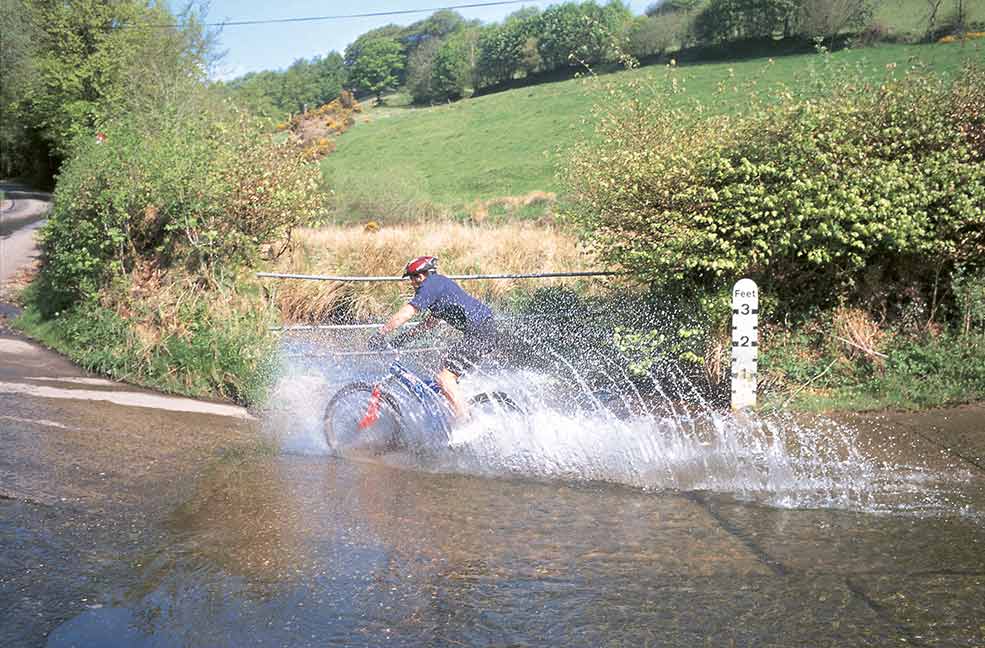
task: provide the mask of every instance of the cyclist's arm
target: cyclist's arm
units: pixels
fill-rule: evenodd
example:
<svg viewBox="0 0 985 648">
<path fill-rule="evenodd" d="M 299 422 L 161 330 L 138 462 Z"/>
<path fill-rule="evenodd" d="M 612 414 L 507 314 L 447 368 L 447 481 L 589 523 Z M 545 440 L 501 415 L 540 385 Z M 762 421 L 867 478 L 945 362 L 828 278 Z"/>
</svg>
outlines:
<svg viewBox="0 0 985 648">
<path fill-rule="evenodd" d="M 379 333 L 384 335 L 398 328 L 411 319 L 416 315 L 417 309 L 410 304 L 405 304 L 380 328 Z"/>
</svg>

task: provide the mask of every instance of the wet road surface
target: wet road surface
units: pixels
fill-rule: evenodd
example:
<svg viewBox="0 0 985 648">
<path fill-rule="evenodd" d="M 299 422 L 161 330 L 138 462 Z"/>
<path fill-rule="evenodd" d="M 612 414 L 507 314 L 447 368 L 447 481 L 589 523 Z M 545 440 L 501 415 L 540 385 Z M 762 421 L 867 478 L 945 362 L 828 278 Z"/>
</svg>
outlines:
<svg viewBox="0 0 985 648">
<path fill-rule="evenodd" d="M 168 541 L 162 523 L 195 489 L 188 480 L 203 464 L 237 448 L 257 446 L 255 424 L 238 408 L 222 405 L 224 415 L 185 412 L 197 403 L 188 399 L 166 400 L 156 394 L 86 376 L 65 359 L 0 330 L 0 496 L 0 646 L 44 646 L 46 634 L 59 623 L 98 605 L 107 587 L 132 580 L 131 556 L 142 548 Z M 122 397 L 145 406 L 121 406 L 105 399 Z"/>
<path fill-rule="evenodd" d="M 985 451 L 982 407 L 968 406 L 921 415 L 885 415 L 854 420 L 873 463 L 919 466 L 918 472 L 893 486 L 918 505 L 876 512 L 825 507 L 767 505 L 726 489 L 644 489 L 597 481 L 453 474 L 330 457 L 302 419 L 283 411 L 277 423 L 21 393 L 0 393 L 2 580 L 0 584 L 0 644 L 7 646 L 339 645 L 538 646 L 982 646 L 985 642 L 985 473 L 979 464 Z M 55 356 L 42 354 L 31 375 L 83 378 Z M 1 383 L 32 382 L 0 352 Z M 63 380 L 65 389 L 94 386 Z"/>
<path fill-rule="evenodd" d="M 42 192 L 35 192 L 16 185 L 0 182 L 0 191 L 4 192 L 5 199 L 0 202 L 0 302 L 7 298 L 8 284 L 14 279 L 17 272 L 34 261 L 38 254 L 35 242 L 35 235 L 43 223 L 50 203 L 50 195 Z M 5 315 L 5 310 L 0 307 L 0 316 Z"/>
</svg>

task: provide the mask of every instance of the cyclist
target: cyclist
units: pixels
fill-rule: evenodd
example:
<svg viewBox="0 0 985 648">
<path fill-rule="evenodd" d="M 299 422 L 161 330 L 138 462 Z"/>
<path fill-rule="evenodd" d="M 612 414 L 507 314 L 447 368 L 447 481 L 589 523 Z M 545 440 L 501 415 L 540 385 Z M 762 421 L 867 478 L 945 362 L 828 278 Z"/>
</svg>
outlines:
<svg viewBox="0 0 985 648">
<path fill-rule="evenodd" d="M 418 256 L 405 265 L 403 276 L 409 279 L 415 291 L 411 300 L 390 317 L 369 342 L 371 348 L 385 348 L 387 344 L 385 336 L 403 325 L 419 313 L 424 313 L 425 317 L 420 325 L 394 338 L 393 343 L 399 346 L 422 331 L 432 328 L 440 319 L 463 332 L 463 339 L 453 346 L 443 360 L 436 378 L 457 419 L 465 418 L 468 413 L 467 401 L 463 397 L 458 382 L 460 378 L 475 367 L 481 359 L 495 347 L 497 334 L 491 308 L 466 292 L 453 280 L 437 272 L 438 258 L 433 256 Z"/>
</svg>

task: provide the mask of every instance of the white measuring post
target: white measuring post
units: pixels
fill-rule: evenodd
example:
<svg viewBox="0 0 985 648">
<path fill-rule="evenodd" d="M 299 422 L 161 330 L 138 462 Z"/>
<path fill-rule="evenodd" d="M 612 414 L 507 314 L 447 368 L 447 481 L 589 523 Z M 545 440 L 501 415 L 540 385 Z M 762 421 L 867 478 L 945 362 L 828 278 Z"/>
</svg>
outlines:
<svg viewBox="0 0 985 648">
<path fill-rule="evenodd" d="M 732 319 L 731 390 L 731 407 L 735 411 L 756 407 L 757 391 L 758 336 L 758 287 L 753 280 L 745 278 L 738 281 L 733 288 L 732 303 Z"/>
</svg>

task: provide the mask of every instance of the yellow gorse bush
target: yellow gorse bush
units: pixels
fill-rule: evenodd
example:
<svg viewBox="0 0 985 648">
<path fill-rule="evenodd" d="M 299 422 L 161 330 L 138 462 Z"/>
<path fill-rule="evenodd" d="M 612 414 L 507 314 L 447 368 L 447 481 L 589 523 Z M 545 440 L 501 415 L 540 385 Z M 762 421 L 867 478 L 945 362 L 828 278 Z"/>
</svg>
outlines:
<svg viewBox="0 0 985 648">
<path fill-rule="evenodd" d="M 950 34 L 938 39 L 938 43 L 943 44 L 947 44 L 969 40 L 973 40 L 985 38 L 985 32 L 978 31 L 980 32 L 966 32 L 963 34 Z"/>
</svg>

